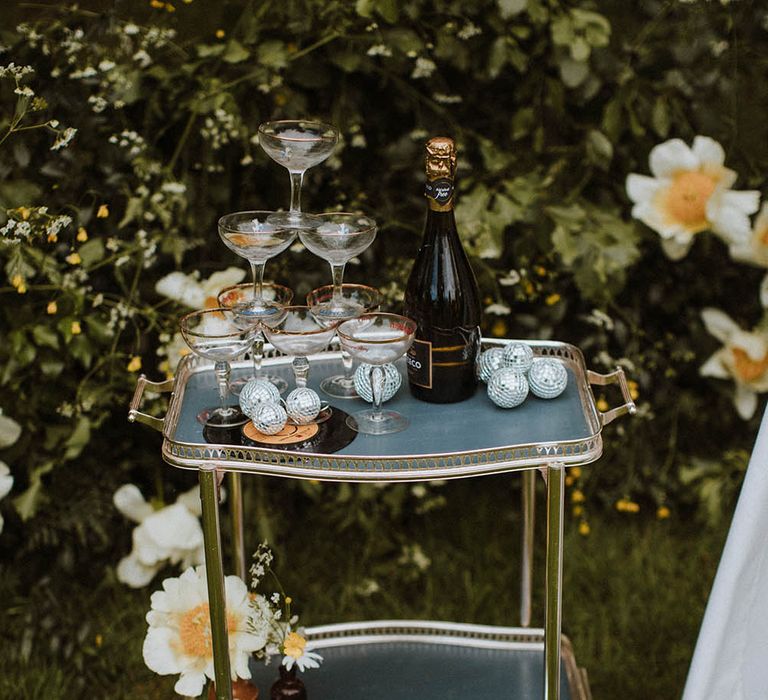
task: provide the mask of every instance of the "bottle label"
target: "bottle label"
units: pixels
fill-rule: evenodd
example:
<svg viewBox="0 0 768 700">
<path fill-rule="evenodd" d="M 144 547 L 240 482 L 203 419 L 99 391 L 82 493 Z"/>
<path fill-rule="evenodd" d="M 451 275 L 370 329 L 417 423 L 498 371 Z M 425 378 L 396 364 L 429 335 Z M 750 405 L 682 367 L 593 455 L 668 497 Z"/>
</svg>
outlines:
<svg viewBox="0 0 768 700">
<path fill-rule="evenodd" d="M 479 345 L 480 336 L 478 328 L 467 329 L 461 328 L 456 328 L 448 330 L 433 328 L 432 332 L 438 336 L 445 336 L 436 343 L 418 339 L 414 340 L 406 356 L 409 380 L 412 384 L 429 389 L 433 389 L 433 376 L 435 371 L 459 369 L 461 367 L 471 366 L 470 372 L 474 373 L 474 364 Z"/>
<path fill-rule="evenodd" d="M 439 178 L 435 180 L 427 181 L 425 185 L 425 195 L 428 199 L 432 200 L 437 204 L 443 206 L 447 204 L 452 200 L 454 188 L 453 180 L 446 178 Z"/>
<path fill-rule="evenodd" d="M 428 389 L 432 389 L 432 342 L 415 339 L 412 344 L 407 353 L 406 358 L 409 381 L 414 384 Z"/>
</svg>

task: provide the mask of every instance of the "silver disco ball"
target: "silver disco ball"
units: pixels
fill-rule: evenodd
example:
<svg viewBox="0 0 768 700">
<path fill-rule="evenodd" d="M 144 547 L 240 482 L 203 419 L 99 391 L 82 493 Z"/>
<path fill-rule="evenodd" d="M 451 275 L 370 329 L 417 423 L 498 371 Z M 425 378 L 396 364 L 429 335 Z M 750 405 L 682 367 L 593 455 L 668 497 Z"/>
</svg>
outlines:
<svg viewBox="0 0 768 700">
<path fill-rule="evenodd" d="M 502 364 L 504 367 L 511 368 L 523 373 L 528 372 L 532 364 L 534 357 L 533 351 L 527 344 L 521 343 L 510 343 L 505 346 L 503 350 L 503 355 Z"/>
<path fill-rule="evenodd" d="M 286 407 L 288 415 L 295 423 L 303 425 L 311 423 L 318 415 L 322 407 L 319 395 L 313 390 L 307 387 L 299 387 L 291 392 L 286 399 Z"/>
<path fill-rule="evenodd" d="M 529 391 L 528 381 L 523 373 L 511 368 L 502 368 L 493 373 L 487 387 L 487 393 L 492 402 L 498 406 L 504 408 L 513 408 L 523 403 L 527 396 Z"/>
<path fill-rule="evenodd" d="M 374 366 L 366 363 L 361 363 L 357 368 L 354 375 L 354 386 L 359 396 L 369 403 L 373 403 L 373 395 L 371 387 L 371 369 Z M 382 393 L 382 403 L 391 399 L 397 392 L 401 386 L 402 380 L 400 373 L 394 364 L 388 363 L 380 366 L 384 373 L 384 383 Z"/>
<path fill-rule="evenodd" d="M 285 426 L 288 418 L 286 411 L 279 403 L 275 403 L 267 402 L 258 404 L 251 418 L 254 425 L 259 432 L 267 435 L 273 435 L 280 432 Z"/>
<path fill-rule="evenodd" d="M 531 391 L 536 396 L 543 399 L 551 399 L 560 395 L 565 389 L 568 381 L 567 370 L 561 361 L 551 358 L 537 358 L 529 370 L 528 379 Z"/>
<path fill-rule="evenodd" d="M 263 403 L 279 403 L 280 399 L 280 395 L 278 389 L 270 382 L 264 379 L 260 379 L 256 378 L 249 381 L 244 385 L 240 393 L 239 400 L 239 404 L 241 409 L 246 416 L 253 418 L 253 414 L 258 406 Z"/>
<path fill-rule="evenodd" d="M 476 373 L 479 379 L 485 383 L 489 381 L 492 374 L 503 366 L 503 359 L 504 349 L 497 347 L 482 352 L 478 357 L 476 365 Z"/>
</svg>

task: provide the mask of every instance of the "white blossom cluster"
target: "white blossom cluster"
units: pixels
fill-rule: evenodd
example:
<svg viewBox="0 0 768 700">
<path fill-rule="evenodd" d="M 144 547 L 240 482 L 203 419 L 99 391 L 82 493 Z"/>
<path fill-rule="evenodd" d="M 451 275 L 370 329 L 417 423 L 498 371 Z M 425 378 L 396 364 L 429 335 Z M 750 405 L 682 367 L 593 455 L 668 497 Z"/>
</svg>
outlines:
<svg viewBox="0 0 768 700">
<path fill-rule="evenodd" d="M 63 130 L 57 132 L 56 138 L 53 144 L 50 148 L 50 150 L 58 150 L 67 146 L 73 139 L 77 132 L 77 128 L 68 127 Z"/>
<path fill-rule="evenodd" d="M 470 21 L 463 27 L 457 32 L 457 37 L 463 40 L 467 40 L 473 37 L 482 33 L 482 29 Z"/>
<path fill-rule="evenodd" d="M 50 241 L 55 241 L 59 233 L 72 223 L 72 218 L 68 215 L 48 215 L 48 208 L 44 206 L 26 209 L 23 216 L 19 210 L 7 210 L 8 220 L 0 230 L 0 236 L 4 237 L 6 243 L 16 243 L 36 237 L 42 237 Z"/>
<path fill-rule="evenodd" d="M 28 45 L 32 48 L 36 48 L 44 36 L 28 23 L 22 23 L 16 26 L 16 32 L 24 37 Z"/>
<path fill-rule="evenodd" d="M 388 57 L 392 57 L 392 50 L 384 44 L 378 44 L 372 46 L 367 50 L 366 55 L 373 57 L 377 56 Z"/>
<path fill-rule="evenodd" d="M 5 77 L 12 77 L 18 81 L 25 76 L 34 72 L 34 68 L 30 66 L 17 66 L 13 61 L 6 66 L 0 66 L 0 78 Z"/>
<path fill-rule="evenodd" d="M 414 69 L 411 74 L 411 78 L 415 79 L 428 78 L 431 76 L 436 69 L 436 64 L 430 59 L 422 57 L 416 58 Z"/>
<path fill-rule="evenodd" d="M 114 134 L 109 137 L 109 142 L 125 149 L 130 157 L 136 157 L 146 150 L 146 142 L 143 137 L 133 130 L 124 130 L 119 134 Z"/>
<path fill-rule="evenodd" d="M 463 101 L 461 97 L 457 95 L 451 95 L 439 93 L 434 93 L 432 96 L 435 101 L 441 104 L 457 104 Z"/>
<path fill-rule="evenodd" d="M 212 116 L 205 117 L 204 125 L 200 132 L 202 137 L 206 140 L 210 142 L 211 147 L 216 150 L 238 138 L 240 133 L 239 122 L 238 118 L 233 114 L 228 112 L 222 108 L 216 108 Z"/>
</svg>

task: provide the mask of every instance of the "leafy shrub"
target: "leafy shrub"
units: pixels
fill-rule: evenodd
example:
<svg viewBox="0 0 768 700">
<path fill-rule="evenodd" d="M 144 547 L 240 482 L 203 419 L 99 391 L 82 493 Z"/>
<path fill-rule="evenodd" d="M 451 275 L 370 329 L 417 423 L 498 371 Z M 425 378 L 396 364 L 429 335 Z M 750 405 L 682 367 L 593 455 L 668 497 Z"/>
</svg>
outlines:
<svg viewBox="0 0 768 700">
<path fill-rule="evenodd" d="M 707 233 L 697 234 L 691 253 L 678 262 L 665 258 L 655 233 L 632 218 L 624 181 L 629 172 L 646 172 L 647 153 L 662 140 L 706 134 L 724 144 L 741 189 L 761 189 L 767 169 L 765 55 L 759 51 L 768 14 L 750 3 L 487 0 L 473 3 L 387 0 L 205 3 L 153 1 L 140 8 L 97 2 L 38 9 L 3 8 L 20 23 L 3 22 L 0 88 L 0 252 L 6 283 L 0 289 L 2 411 L 22 425 L 21 439 L 2 453 L 15 479 L 13 493 L 1 503 L 7 520 L 0 546 L 29 563 L 25 576 L 35 581 L 57 566 L 69 571 L 86 558 L 104 568 L 115 562 L 115 541 L 128 546 L 124 525 L 109 501 L 114 488 L 130 480 L 155 485 L 156 497 L 186 482 L 160 465 L 157 439 L 123 421 L 138 369 L 155 376 L 174 369 L 168 358 L 181 308 L 154 288 L 162 276 L 177 269 L 203 277 L 237 262 L 215 236 L 215 219 L 229 211 L 287 204 L 288 175 L 265 157 L 256 141 L 257 126 L 268 118 L 314 115 L 339 125 L 343 139 L 334 156 L 305 179 L 307 209 L 363 208 L 380 222 L 380 236 L 348 277 L 376 285 L 397 305 L 419 240 L 423 214 L 421 161 L 424 138 L 442 131 L 458 138 L 460 152 L 458 221 L 488 308 L 484 331 L 489 335 L 564 339 L 580 346 L 598 372 L 624 366 L 641 405 L 638 417 L 609 428 L 603 462 L 571 478 L 574 513 L 586 526 L 587 508 L 621 503 L 672 514 L 694 502 L 687 468 L 704 460 L 731 475 L 756 429 L 757 416 L 745 422 L 732 408 L 730 383 L 700 377 L 699 368 L 718 346 L 700 319 L 704 307 L 722 307 L 743 327 L 756 327 L 764 312 L 757 292 L 763 272 L 731 258 L 723 242 Z M 370 517 L 395 519 L 422 500 L 404 488 L 380 502 L 376 491 L 350 492 L 277 485 L 281 499 L 311 497 L 331 511 L 341 502 L 373 533 Z M 328 278 L 323 262 L 297 250 L 270 261 L 268 276 L 291 285 L 299 297 Z"/>
</svg>

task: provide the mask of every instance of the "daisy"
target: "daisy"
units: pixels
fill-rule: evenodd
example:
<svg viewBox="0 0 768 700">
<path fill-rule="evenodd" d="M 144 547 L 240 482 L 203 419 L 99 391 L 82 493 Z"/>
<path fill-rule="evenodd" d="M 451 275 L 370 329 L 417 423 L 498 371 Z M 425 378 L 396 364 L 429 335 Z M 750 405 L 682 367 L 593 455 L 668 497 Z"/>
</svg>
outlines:
<svg viewBox="0 0 768 700">
<path fill-rule="evenodd" d="M 188 275 L 178 271 L 170 273 L 157 282 L 155 289 L 158 293 L 192 309 L 216 308 L 218 294 L 223 288 L 237 284 L 245 277 L 246 272 L 240 268 L 230 267 L 225 270 L 214 273 L 208 278 L 203 280 L 199 280 L 199 274 Z"/>
<path fill-rule="evenodd" d="M 730 247 L 730 253 L 734 260 L 759 266 L 768 268 L 768 203 L 764 203 L 758 215 L 755 219 L 749 238 L 745 242 L 733 243 Z"/>
<path fill-rule="evenodd" d="M 718 309 L 708 308 L 702 311 L 702 318 L 708 331 L 723 343 L 723 347 L 715 352 L 700 369 L 701 375 L 731 380 L 735 382 L 734 404 L 739 415 L 745 420 L 752 417 L 757 407 L 757 394 L 768 391 L 768 335 L 763 332 L 748 332 L 741 329 L 728 315 Z"/>
<path fill-rule="evenodd" d="M 198 697 L 202 692 L 207 678 L 214 680 L 214 669 L 210 612 L 204 567 L 188 568 L 180 577 L 163 580 L 163 590 L 152 593 L 151 608 L 146 617 L 149 627 L 143 646 L 143 658 L 149 669 L 161 675 L 181 674 L 173 689 L 181 695 Z M 254 631 L 251 621 L 253 610 L 245 583 L 236 576 L 226 576 L 225 581 L 225 601 L 232 680 L 251 678 L 248 662 L 251 654 L 262 649 L 266 642 L 266 635 Z"/>
<path fill-rule="evenodd" d="M 283 651 L 285 655 L 282 661 L 282 665 L 290 671 L 295 664 L 301 672 L 311 668 L 318 668 L 322 660 L 322 656 L 307 649 L 307 641 L 305 637 L 295 632 L 290 632 L 286 635 L 283 645 Z"/>
<path fill-rule="evenodd" d="M 145 500 L 137 487 L 131 483 L 118 488 L 113 497 L 113 502 L 121 513 L 138 524 L 132 534 L 133 550 L 117 564 L 117 579 L 132 588 L 145 587 L 166 564 L 180 564 L 183 568 L 204 563 L 203 533 L 198 518 L 200 514 L 199 496 L 197 487 L 180 496 L 175 503 L 157 510 Z"/>
<path fill-rule="evenodd" d="M 735 172 L 724 167 L 725 153 L 720 144 L 709 137 L 695 136 L 692 148 L 679 139 L 672 139 L 654 147 L 649 156 L 650 169 L 654 178 L 632 173 L 627 177 L 626 186 L 628 195 L 634 204 L 632 215 L 660 234 L 664 251 L 674 261 L 685 256 L 692 245 L 695 234 L 710 229 L 732 245 L 742 244 L 749 238 L 750 230 L 749 216 L 759 207 L 759 191 L 734 191 L 730 189 L 737 177 Z"/>
<path fill-rule="evenodd" d="M 4 462 L 0 461 L 0 499 L 4 498 L 10 491 L 13 485 L 14 481 L 13 477 L 10 473 L 10 469 Z M 4 521 L 1 514 L 0 517 L 0 532 L 2 532 Z"/>
</svg>

